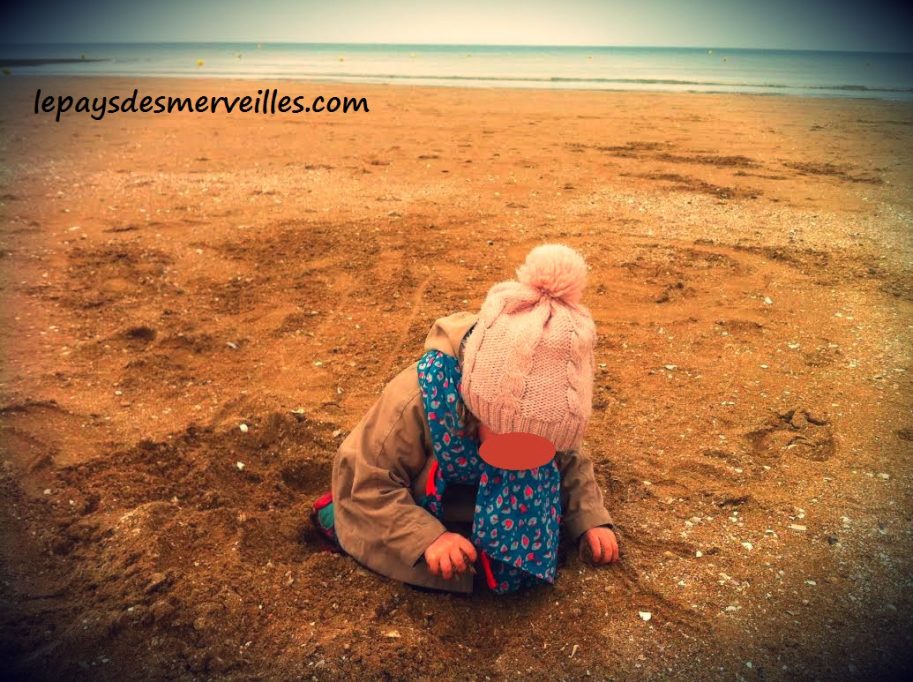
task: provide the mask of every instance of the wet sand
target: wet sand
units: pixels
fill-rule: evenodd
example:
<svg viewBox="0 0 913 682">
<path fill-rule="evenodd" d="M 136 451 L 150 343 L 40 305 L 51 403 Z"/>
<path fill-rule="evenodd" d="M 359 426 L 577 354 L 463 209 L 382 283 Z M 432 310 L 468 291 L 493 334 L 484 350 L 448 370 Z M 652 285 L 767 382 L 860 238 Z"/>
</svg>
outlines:
<svg viewBox="0 0 913 682">
<path fill-rule="evenodd" d="M 901 672 L 911 647 L 911 518 L 913 266 L 913 106 L 887 102 L 727 95 L 461 89 L 202 80 L 5 78 L 1 81 L 2 159 L 0 447 L 2 451 L 3 655 L 13 670 L 38 676 L 125 680 L 220 675 L 352 679 L 653 678 L 854 679 Z M 477 310 L 490 284 L 511 276 L 532 245 L 560 240 L 582 251 L 592 268 L 586 298 L 599 330 L 594 411 L 586 442 L 621 535 L 622 564 L 594 569 L 569 553 L 555 586 L 517 598 L 421 594 L 327 552 L 306 521 L 309 504 L 328 487 L 334 449 L 397 371 L 417 359 L 433 319 L 458 310 Z M 244 95 L 272 85 L 292 94 L 367 96 L 371 113 L 258 116 L 250 114 L 67 116 L 60 123 L 32 113 L 35 89 L 78 96 L 126 93 Z"/>
</svg>

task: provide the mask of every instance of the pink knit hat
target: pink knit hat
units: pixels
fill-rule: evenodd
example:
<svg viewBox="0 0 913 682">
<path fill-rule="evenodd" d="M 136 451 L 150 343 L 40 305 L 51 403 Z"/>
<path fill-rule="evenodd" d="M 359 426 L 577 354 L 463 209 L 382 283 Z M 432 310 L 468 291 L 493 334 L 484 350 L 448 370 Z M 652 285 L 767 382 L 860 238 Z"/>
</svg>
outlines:
<svg viewBox="0 0 913 682">
<path fill-rule="evenodd" d="M 478 321 L 466 344 L 460 392 L 466 405 L 481 422 L 497 433 L 526 432 L 548 438 L 559 452 L 578 448 L 591 413 L 596 329 L 589 311 L 579 303 L 585 286 L 587 267 L 581 255 L 569 247 L 559 244 L 544 244 L 533 249 L 517 272 L 518 281 L 504 281 L 491 287 L 480 310 Z"/>
</svg>

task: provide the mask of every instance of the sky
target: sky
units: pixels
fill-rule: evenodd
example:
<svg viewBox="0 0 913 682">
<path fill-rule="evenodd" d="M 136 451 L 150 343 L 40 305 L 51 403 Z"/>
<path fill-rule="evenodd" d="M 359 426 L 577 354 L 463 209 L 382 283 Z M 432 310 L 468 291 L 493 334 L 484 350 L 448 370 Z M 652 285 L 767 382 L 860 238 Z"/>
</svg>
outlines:
<svg viewBox="0 0 913 682">
<path fill-rule="evenodd" d="M 5 8 L 0 28 L 0 44 L 51 42 L 337 42 L 415 44 L 576 45 L 643 46 L 892 51 L 913 51 L 909 27 L 913 25 L 913 3 L 839 0 L 525 0 L 460 0 L 451 2 L 398 0 L 140 0 L 31 0 L 13 9 Z"/>
</svg>

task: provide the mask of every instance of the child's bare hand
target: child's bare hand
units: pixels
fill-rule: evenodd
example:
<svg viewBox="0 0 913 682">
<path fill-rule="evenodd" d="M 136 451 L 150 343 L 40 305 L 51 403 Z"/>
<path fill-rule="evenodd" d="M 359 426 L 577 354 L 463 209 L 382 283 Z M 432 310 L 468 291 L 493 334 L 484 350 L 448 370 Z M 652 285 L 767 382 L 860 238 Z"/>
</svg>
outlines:
<svg viewBox="0 0 913 682">
<path fill-rule="evenodd" d="M 604 527 L 597 527 L 587 530 L 581 537 L 579 543 L 581 560 L 585 558 L 586 550 L 588 550 L 594 565 L 606 564 L 618 561 L 619 557 L 619 550 L 616 536 L 611 529 Z"/>
<path fill-rule="evenodd" d="M 458 533 L 444 532 L 424 551 L 424 557 L 429 569 L 432 574 L 441 576 L 448 580 L 469 570 L 477 559 L 476 549 L 468 539 Z"/>
</svg>

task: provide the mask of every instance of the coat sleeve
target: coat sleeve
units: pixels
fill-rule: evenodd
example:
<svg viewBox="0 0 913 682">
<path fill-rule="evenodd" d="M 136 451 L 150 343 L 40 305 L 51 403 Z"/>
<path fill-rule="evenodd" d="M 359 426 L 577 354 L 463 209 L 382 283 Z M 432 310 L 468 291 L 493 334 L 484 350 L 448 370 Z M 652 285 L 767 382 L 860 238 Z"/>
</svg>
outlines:
<svg viewBox="0 0 913 682">
<path fill-rule="evenodd" d="M 615 529 L 611 517 L 604 505 L 603 495 L 595 478 L 592 462 L 584 450 L 559 452 L 555 454 L 561 477 L 562 517 L 569 534 L 575 543 L 585 531 L 598 526 L 606 526 Z"/>
<path fill-rule="evenodd" d="M 423 556 L 425 549 L 447 529 L 437 518 L 416 503 L 409 488 L 426 463 L 423 405 L 413 373 L 405 372 L 391 382 L 366 415 L 341 446 L 340 459 L 350 468 L 351 486 L 347 499 L 341 500 L 344 508 L 340 521 L 348 526 L 346 536 L 366 553 L 381 551 L 394 554 L 410 566 L 415 566 Z"/>
</svg>

